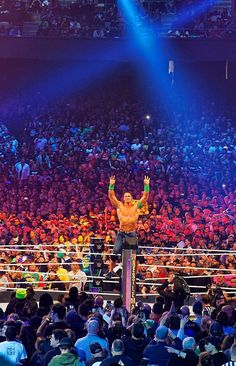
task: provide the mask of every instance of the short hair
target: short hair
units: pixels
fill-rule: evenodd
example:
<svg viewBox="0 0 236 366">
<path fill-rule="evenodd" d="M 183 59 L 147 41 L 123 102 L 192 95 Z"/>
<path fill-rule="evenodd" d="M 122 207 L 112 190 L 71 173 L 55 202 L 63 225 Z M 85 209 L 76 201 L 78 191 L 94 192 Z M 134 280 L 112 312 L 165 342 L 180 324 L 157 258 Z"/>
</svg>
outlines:
<svg viewBox="0 0 236 366">
<path fill-rule="evenodd" d="M 157 297 L 156 295 L 155 302 L 156 303 L 162 303 L 160 304 L 164 305 L 164 297 L 160 295 L 158 295 Z"/>
<path fill-rule="evenodd" d="M 133 324 L 131 332 L 134 337 L 137 338 L 141 338 L 143 336 L 144 332 L 144 328 L 143 324 L 139 322 L 140 323 L 135 323 Z"/>
<path fill-rule="evenodd" d="M 50 308 L 51 305 L 53 305 L 53 301 L 52 297 L 49 293 L 45 292 L 47 293 L 43 293 L 40 297 L 39 302 L 39 307 Z"/>
<path fill-rule="evenodd" d="M 206 304 L 210 302 L 210 298 L 209 295 L 202 295 L 202 299 L 201 299 L 203 304 Z"/>
<path fill-rule="evenodd" d="M 64 319 L 64 318 L 66 314 L 66 309 L 64 305 L 60 304 L 54 304 L 56 305 L 52 306 L 52 311 L 57 314 L 58 318 L 60 319 Z"/>
<path fill-rule="evenodd" d="M 180 327 L 180 319 L 178 315 L 174 314 L 170 316 L 169 321 L 169 328 L 173 330 L 178 330 Z"/>
<path fill-rule="evenodd" d="M 112 346 L 112 350 L 116 353 L 123 353 L 124 349 L 124 344 L 121 340 L 117 339 L 113 341 Z"/>
<path fill-rule="evenodd" d="M 156 338 L 159 339 L 163 340 L 167 338 L 168 332 L 168 328 L 165 326 L 159 326 L 156 330 Z"/>
<path fill-rule="evenodd" d="M 193 312 L 196 314 L 201 315 L 203 310 L 203 306 L 202 302 L 198 301 L 194 303 L 193 306 Z"/>
<path fill-rule="evenodd" d="M 183 316 L 188 315 L 190 315 L 190 310 L 188 306 L 187 305 L 183 305 L 180 309 L 181 313 Z"/>
<path fill-rule="evenodd" d="M 6 338 L 7 340 L 11 341 L 15 340 L 17 334 L 17 330 L 15 326 L 8 326 L 6 330 L 6 334 L 5 332 Z"/>
<path fill-rule="evenodd" d="M 82 316 L 87 317 L 90 313 L 90 311 L 89 306 L 83 303 L 84 304 L 79 305 L 78 310 L 79 314 Z"/>
<path fill-rule="evenodd" d="M 69 291 L 69 297 L 73 298 L 77 298 L 78 296 L 78 288 L 76 286 L 72 286 Z"/>
<path fill-rule="evenodd" d="M 67 333 L 64 330 L 60 329 L 54 329 L 52 332 L 52 333 L 54 336 L 54 338 L 58 341 L 62 341 L 60 340 L 64 338 L 67 337 Z"/>
<path fill-rule="evenodd" d="M 219 336 L 223 336 L 224 333 L 222 324 L 216 321 L 210 325 L 210 327 L 209 331 L 210 335 L 215 337 Z"/>
<path fill-rule="evenodd" d="M 224 327 L 228 326 L 228 316 L 224 311 L 220 311 L 217 315 L 216 317 L 216 321 L 217 321 Z"/>
<path fill-rule="evenodd" d="M 163 304 L 159 302 L 158 302 L 154 303 L 154 304 L 152 308 L 153 313 L 156 314 L 162 314 L 163 310 Z"/>
<path fill-rule="evenodd" d="M 121 308 L 123 306 L 123 302 L 121 297 L 117 297 L 116 299 L 115 297 L 114 303 L 114 307 L 117 308 Z"/>
<path fill-rule="evenodd" d="M 87 322 L 87 329 L 88 333 L 93 334 L 97 334 L 99 330 L 99 321 L 95 319 L 93 319 Z"/>
<path fill-rule="evenodd" d="M 131 193 L 132 192 L 127 192 L 129 191 L 125 192 L 124 191 L 123 197 L 125 194 L 129 194 L 132 198 L 133 197 Z"/>
<path fill-rule="evenodd" d="M 183 341 L 183 349 L 188 350 L 192 350 L 196 345 L 195 339 L 192 337 L 186 337 Z"/>
</svg>

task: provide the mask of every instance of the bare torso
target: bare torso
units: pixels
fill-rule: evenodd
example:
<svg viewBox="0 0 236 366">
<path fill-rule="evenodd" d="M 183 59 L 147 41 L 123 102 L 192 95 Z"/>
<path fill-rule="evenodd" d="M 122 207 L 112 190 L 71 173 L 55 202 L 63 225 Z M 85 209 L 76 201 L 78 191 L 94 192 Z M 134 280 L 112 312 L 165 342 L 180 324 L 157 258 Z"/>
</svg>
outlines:
<svg viewBox="0 0 236 366">
<path fill-rule="evenodd" d="M 120 225 L 120 230 L 126 232 L 131 232 L 136 230 L 136 227 L 139 215 L 138 210 L 137 203 L 133 204 L 135 205 L 130 206 L 126 206 L 122 204 L 117 208 L 117 214 L 119 219 Z"/>
</svg>

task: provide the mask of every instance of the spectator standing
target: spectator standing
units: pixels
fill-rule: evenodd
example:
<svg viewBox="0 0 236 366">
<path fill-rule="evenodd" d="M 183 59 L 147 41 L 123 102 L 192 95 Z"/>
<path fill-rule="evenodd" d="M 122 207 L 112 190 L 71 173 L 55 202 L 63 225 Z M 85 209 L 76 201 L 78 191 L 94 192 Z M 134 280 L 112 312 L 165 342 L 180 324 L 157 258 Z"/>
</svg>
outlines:
<svg viewBox="0 0 236 366">
<path fill-rule="evenodd" d="M 62 365 L 71 366 L 83 366 L 83 364 L 80 360 L 79 356 L 76 354 L 71 352 L 72 345 L 71 341 L 67 336 L 60 341 L 59 346 L 61 354 L 53 357 L 49 364 L 47 365 L 52 366 L 64 366 Z"/>
<path fill-rule="evenodd" d="M 50 346 L 53 348 L 47 352 L 44 356 L 44 361 L 43 366 L 48 366 L 49 363 L 54 356 L 59 355 L 60 355 L 60 350 L 59 346 L 60 342 L 62 339 L 67 337 L 67 333 L 63 330 L 59 329 L 54 329 L 56 330 L 53 330 L 50 340 Z"/>
<path fill-rule="evenodd" d="M 68 273 L 70 282 L 69 284 L 69 288 L 73 287 L 77 287 L 78 288 L 78 292 L 84 291 L 85 285 L 87 281 L 87 277 L 85 273 L 81 270 L 80 265 L 79 263 L 72 263 L 71 268 L 72 270 Z"/>
<path fill-rule="evenodd" d="M 15 293 L 12 297 L 10 301 L 7 306 L 5 313 L 6 316 L 16 312 L 16 311 L 17 306 L 19 310 L 20 307 L 22 310 L 20 315 L 23 315 L 24 313 L 24 307 L 26 304 L 27 298 L 26 300 L 27 294 L 26 289 L 22 289 L 17 289 Z"/>
<path fill-rule="evenodd" d="M 218 337 L 210 337 L 212 336 L 206 338 L 206 340 L 205 349 L 208 354 L 210 357 L 211 362 L 211 366 L 222 366 L 222 364 L 227 362 L 228 361 L 227 357 L 221 350 L 221 343 L 222 339 Z"/>
<path fill-rule="evenodd" d="M 26 163 L 24 159 L 20 159 L 22 160 L 18 162 L 15 165 L 15 169 L 17 177 L 21 180 L 25 180 L 29 178 L 30 174 L 30 168 L 29 164 Z"/>
<path fill-rule="evenodd" d="M 163 283 L 159 288 L 158 291 L 160 295 L 164 297 L 164 302 L 165 306 L 164 310 L 170 310 L 172 301 L 174 302 L 175 307 L 177 311 L 184 305 L 184 301 L 186 296 L 184 289 L 180 286 L 176 284 L 175 278 L 175 274 L 171 274 L 168 279 L 168 280 Z"/>
<path fill-rule="evenodd" d="M 165 326 L 159 326 L 156 331 L 155 339 L 148 344 L 143 353 L 144 357 L 148 358 L 150 364 L 157 364 L 160 366 L 166 366 L 167 362 L 169 358 L 169 354 L 166 348 L 166 346 L 168 346 L 167 342 L 168 332 L 168 328 Z"/>
<path fill-rule="evenodd" d="M 198 362 L 198 357 L 195 353 L 195 349 L 196 345 L 195 339 L 192 337 L 188 337 L 184 339 L 183 344 L 183 349 L 181 350 L 177 350 L 171 347 L 167 347 L 168 352 L 171 353 L 170 357 L 167 363 L 167 366 L 189 366 L 189 365 L 193 366 L 197 366 Z"/>
<path fill-rule="evenodd" d="M 136 365 L 138 365 L 143 356 L 143 352 L 149 342 L 149 340 L 144 334 L 144 327 L 142 323 L 138 322 L 139 323 L 134 323 L 132 326 L 131 332 L 132 336 L 130 337 L 125 337 L 127 336 L 122 337 L 122 340 L 124 344 L 125 349 L 124 350 L 124 355 L 129 357 L 134 361 Z"/>
<path fill-rule="evenodd" d="M 75 347 L 77 351 L 81 349 L 85 350 L 86 356 L 86 360 L 88 361 L 92 358 L 92 354 L 90 349 L 90 345 L 93 343 L 99 343 L 101 347 L 105 349 L 109 352 L 109 347 L 107 341 L 102 338 L 98 336 L 99 326 L 99 324 L 97 320 L 91 320 L 87 322 L 87 330 L 88 334 L 84 337 L 77 340 L 75 344 Z"/>
<path fill-rule="evenodd" d="M 27 356 L 25 348 L 20 342 L 16 340 L 17 331 L 15 326 L 8 326 L 5 333 L 6 337 L 6 341 L 0 343 L 0 355 L 6 357 L 7 361 L 9 361 L 16 365 L 21 362 L 22 362 L 22 364 L 27 360 Z"/>
<path fill-rule="evenodd" d="M 93 356 L 91 360 L 87 362 L 86 361 L 86 366 L 99 366 L 104 359 L 104 352 L 101 346 L 98 342 L 97 342 L 90 344 L 90 350 Z"/>
<path fill-rule="evenodd" d="M 201 327 L 202 320 L 202 316 L 203 306 L 202 302 L 198 301 L 193 304 L 193 312 L 196 317 L 193 321 L 194 322 L 200 327 Z"/>
<path fill-rule="evenodd" d="M 48 315 L 42 322 L 39 328 L 38 327 L 37 335 L 39 336 L 44 335 L 45 337 L 50 336 L 52 335 L 52 331 L 55 329 L 60 329 L 64 330 L 71 327 L 70 326 L 70 325 L 65 322 L 64 320 L 66 313 L 66 307 L 61 304 L 55 304 L 52 308 L 52 309 Z"/>
<path fill-rule="evenodd" d="M 116 364 L 126 366 L 136 366 L 136 365 L 133 360 L 129 357 L 124 355 L 124 345 L 122 341 L 120 340 L 116 340 L 112 343 L 112 347 L 111 350 L 112 356 L 107 358 L 104 360 L 102 362 L 100 366 L 110 366 Z"/>
</svg>

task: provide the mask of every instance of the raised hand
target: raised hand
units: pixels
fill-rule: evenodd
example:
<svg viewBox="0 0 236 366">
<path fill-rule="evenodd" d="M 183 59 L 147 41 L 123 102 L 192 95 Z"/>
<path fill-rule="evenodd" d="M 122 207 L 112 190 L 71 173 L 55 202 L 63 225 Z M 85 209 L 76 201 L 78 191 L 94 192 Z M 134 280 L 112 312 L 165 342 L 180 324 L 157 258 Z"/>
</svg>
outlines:
<svg viewBox="0 0 236 366">
<path fill-rule="evenodd" d="M 144 185 L 149 185 L 150 183 L 150 178 L 147 176 L 145 176 L 144 179 Z"/>
<path fill-rule="evenodd" d="M 111 176 L 110 179 L 110 183 L 111 185 L 115 185 L 115 180 L 116 182 L 115 176 Z"/>
<path fill-rule="evenodd" d="M 185 324 L 189 321 L 189 316 L 187 315 L 183 317 L 182 317 L 180 321 L 180 328 L 184 328 Z"/>
<path fill-rule="evenodd" d="M 167 311 L 166 313 L 163 314 L 159 322 L 159 324 L 160 326 L 164 326 L 167 320 L 169 315 Z"/>
</svg>

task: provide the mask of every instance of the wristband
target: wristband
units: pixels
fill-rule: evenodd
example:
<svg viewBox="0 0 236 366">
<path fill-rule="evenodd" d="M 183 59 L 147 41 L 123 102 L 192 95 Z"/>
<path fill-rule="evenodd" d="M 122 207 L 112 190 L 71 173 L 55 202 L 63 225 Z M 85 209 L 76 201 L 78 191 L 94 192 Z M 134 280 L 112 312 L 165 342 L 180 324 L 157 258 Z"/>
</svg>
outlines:
<svg viewBox="0 0 236 366">
<path fill-rule="evenodd" d="M 109 184 L 109 190 L 114 190 L 114 184 Z"/>
<path fill-rule="evenodd" d="M 143 206 L 143 204 L 139 201 L 138 200 L 137 206 L 140 210 Z"/>
<path fill-rule="evenodd" d="M 150 186 L 146 184 L 144 186 L 144 192 L 150 192 Z"/>
</svg>

